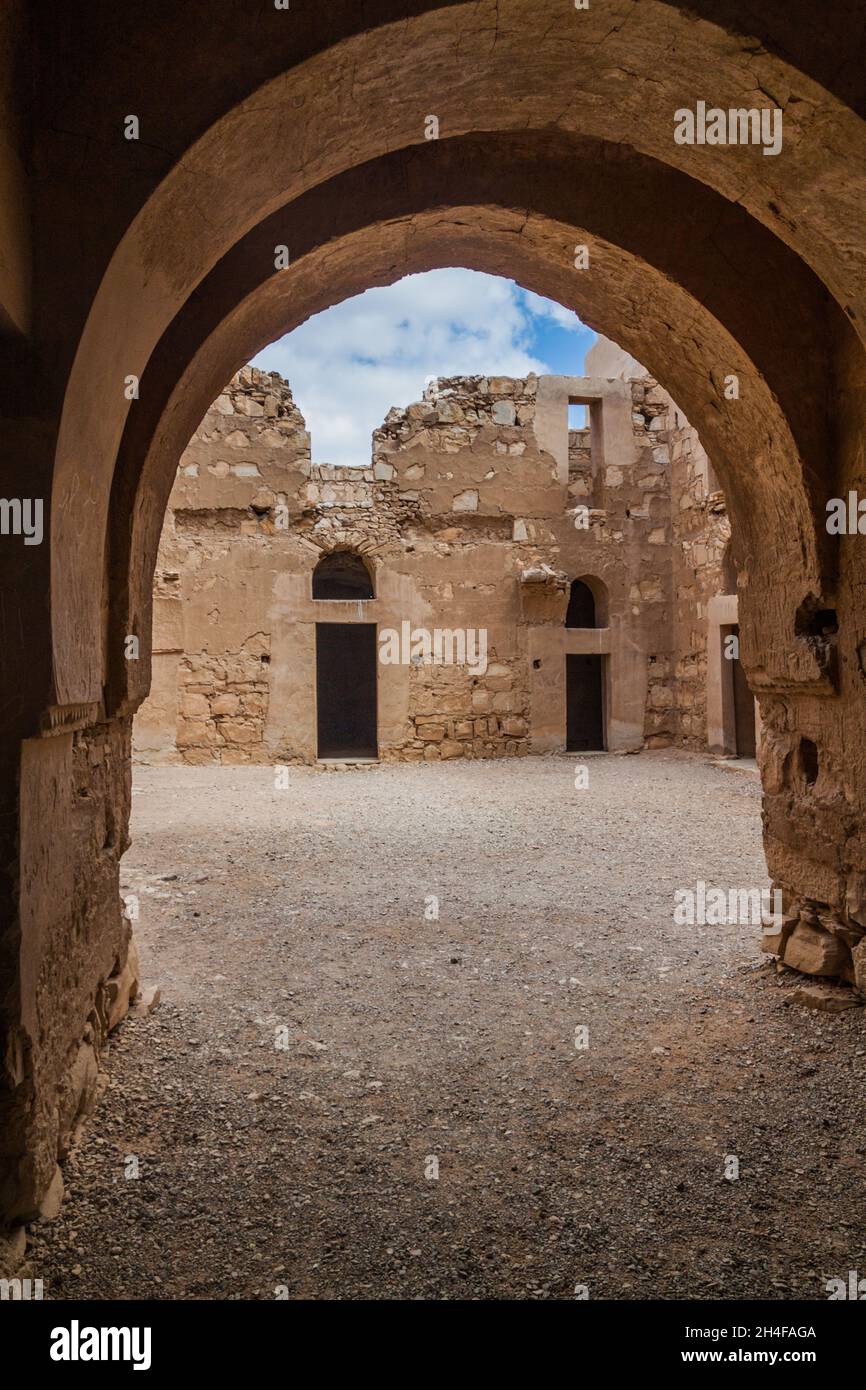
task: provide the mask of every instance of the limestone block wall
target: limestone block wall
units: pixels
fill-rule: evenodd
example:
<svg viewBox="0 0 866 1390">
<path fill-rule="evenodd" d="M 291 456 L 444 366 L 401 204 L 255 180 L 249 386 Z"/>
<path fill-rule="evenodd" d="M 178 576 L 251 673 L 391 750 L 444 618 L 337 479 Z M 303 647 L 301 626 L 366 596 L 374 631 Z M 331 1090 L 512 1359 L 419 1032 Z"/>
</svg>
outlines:
<svg viewBox="0 0 866 1390">
<path fill-rule="evenodd" d="M 444 759 L 457 756 L 493 757 L 499 755 L 516 755 L 529 751 L 527 738 L 530 726 L 529 693 L 525 680 L 524 662 L 494 660 L 488 666 L 484 679 L 469 687 L 458 669 L 448 668 L 433 675 L 426 667 L 413 668 L 410 676 L 411 742 L 400 750 L 403 758 L 408 761 Z"/>
<path fill-rule="evenodd" d="M 399 478 L 402 494 L 420 502 L 422 516 L 499 517 L 506 515 L 545 515 L 561 500 L 559 466 L 535 433 L 538 378 L 531 376 L 525 380 L 505 378 L 442 378 L 427 388 L 423 399 L 402 410 L 392 408 L 383 426 L 373 433 L 374 470 L 379 478 Z"/>
<path fill-rule="evenodd" d="M 82 1117 L 93 1101 L 99 1081 L 99 1051 L 138 993 L 138 968 L 129 925 L 117 892 L 119 862 L 128 845 L 127 828 L 130 796 L 129 720 L 119 720 L 72 732 L 60 728 L 45 737 L 26 740 L 22 749 L 22 771 L 33 791 L 21 829 L 21 862 L 27 866 L 20 946 L 22 1024 L 28 1036 L 40 1042 L 28 1055 L 13 1049 L 6 1061 L 15 1075 L 17 1115 L 22 1123 L 0 1134 L 5 1177 L 0 1186 L 0 1205 L 8 1221 L 28 1222 L 39 1216 L 56 1216 L 64 1190 L 58 1163 L 65 1159 Z M 59 843 L 50 817 L 59 812 L 71 831 L 71 839 Z M 57 1009 L 57 998 L 67 998 L 67 1008 Z"/>
<path fill-rule="evenodd" d="M 703 747 L 713 742 L 708 727 L 707 693 L 709 674 L 708 642 L 714 627 L 710 612 L 712 601 L 726 589 L 722 563 L 732 535 L 723 495 L 715 483 L 710 464 L 695 431 L 672 406 L 679 425 L 674 429 L 671 447 L 671 485 L 673 504 L 673 577 L 675 604 L 676 693 L 679 719 L 679 741 L 687 747 Z"/>
<path fill-rule="evenodd" d="M 697 433 L 672 398 L 640 364 L 608 340 L 600 338 L 587 355 L 587 366 L 610 379 L 629 380 L 632 390 L 635 432 L 646 448 L 647 472 L 642 481 L 647 490 L 660 489 L 668 499 L 672 631 L 669 656 L 652 666 L 658 673 L 648 707 L 648 742 L 660 733 L 683 747 L 702 748 L 717 744 L 716 730 L 708 728 L 708 636 L 718 628 L 712 619 L 710 605 L 729 586 L 723 575 L 723 558 L 730 541 L 731 529 L 724 498 Z"/>
<path fill-rule="evenodd" d="M 406 409 L 393 409 L 373 437 L 370 463 L 356 468 L 312 463 L 309 434 L 286 381 L 246 367 L 215 402 L 181 459 L 162 538 L 155 584 L 153 687 L 135 722 L 135 752 L 139 758 L 193 763 L 312 762 L 316 759 L 315 628 L 321 622 L 374 622 L 380 631 L 457 629 L 486 636 L 486 665 L 382 664 L 377 679 L 379 755 L 383 760 L 510 756 L 563 748 L 566 722 L 565 657 L 568 652 L 595 652 L 603 658 L 606 744 L 612 749 L 664 745 L 683 738 L 676 639 L 679 601 L 687 605 L 687 583 L 679 600 L 671 549 L 681 518 L 671 516 L 672 453 L 684 456 L 669 400 L 646 377 L 630 382 L 558 377 L 440 379 Z M 312 599 L 312 573 L 322 554 L 345 548 L 361 553 L 372 575 L 375 598 L 349 602 Z M 570 580 L 584 578 L 598 598 L 595 630 L 564 627 Z M 588 428 L 568 431 L 568 404 L 586 403 Z M 696 541 L 682 565 L 697 559 Z"/>
<path fill-rule="evenodd" d="M 213 405 L 182 456 L 161 539 L 155 581 L 151 693 L 135 720 L 135 750 L 138 756 L 193 762 L 265 760 L 263 734 L 268 702 L 267 633 L 250 615 L 266 616 L 271 585 L 266 558 L 275 530 L 277 508 L 298 510 L 298 494 L 311 476 L 310 438 L 287 381 L 247 366 L 237 375 Z"/>
<path fill-rule="evenodd" d="M 467 629 L 487 632 L 487 670 L 479 676 L 464 667 L 410 666 L 405 696 L 406 724 L 381 750 L 383 757 L 413 760 L 464 757 L 520 756 L 530 751 L 531 722 L 527 632 L 521 614 L 518 578 L 522 562 L 514 518 L 541 518 L 563 510 L 566 496 L 557 461 L 539 445 L 535 432 L 537 379 L 446 378 L 427 388 L 421 401 L 391 412 L 372 438 L 375 475 L 396 485 L 399 497 L 418 509 L 404 524 L 400 557 L 387 557 L 411 582 L 411 611 L 418 626 Z"/>
</svg>

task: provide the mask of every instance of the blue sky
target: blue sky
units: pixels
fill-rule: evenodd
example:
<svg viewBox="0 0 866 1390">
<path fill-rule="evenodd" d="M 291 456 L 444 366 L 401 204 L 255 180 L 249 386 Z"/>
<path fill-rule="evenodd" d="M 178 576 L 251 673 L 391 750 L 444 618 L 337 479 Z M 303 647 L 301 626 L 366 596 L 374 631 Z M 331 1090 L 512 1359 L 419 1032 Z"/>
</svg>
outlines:
<svg viewBox="0 0 866 1390">
<path fill-rule="evenodd" d="M 287 377 L 310 430 L 314 462 L 369 466 L 372 434 L 392 406 L 405 406 L 421 397 L 426 377 L 456 375 L 525 375 L 528 371 L 582 374 L 585 352 L 597 338 L 571 311 L 519 287 L 514 281 L 455 267 L 409 276 L 391 286 L 371 289 L 314 317 L 258 354 L 252 364 Z"/>
</svg>

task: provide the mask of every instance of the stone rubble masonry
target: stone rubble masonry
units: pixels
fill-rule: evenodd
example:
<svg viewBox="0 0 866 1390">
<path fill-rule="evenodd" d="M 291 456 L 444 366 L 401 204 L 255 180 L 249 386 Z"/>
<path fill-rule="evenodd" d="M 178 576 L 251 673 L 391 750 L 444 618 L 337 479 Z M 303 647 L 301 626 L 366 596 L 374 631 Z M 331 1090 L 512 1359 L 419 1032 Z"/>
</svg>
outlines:
<svg viewBox="0 0 866 1390">
<path fill-rule="evenodd" d="M 30 1001 L 24 1019 L 28 1033 L 42 1042 L 28 1069 L 24 1056 L 9 1057 L 18 1079 L 18 1100 L 22 1121 L 12 1148 L 12 1129 L 0 1137 L 8 1177 L 0 1187 L 0 1208 L 11 1226 L 56 1216 L 64 1191 L 60 1169 L 101 1086 L 100 1051 L 139 993 L 138 962 L 128 921 L 117 893 L 118 864 L 129 843 L 126 833 L 130 795 L 130 721 L 126 719 L 25 741 L 22 765 L 36 792 L 21 830 L 21 853 L 35 869 L 27 896 L 28 912 L 21 936 L 21 970 Z M 77 859 L 60 858 L 51 831 L 50 810 L 60 806 L 81 852 Z M 58 1012 L 55 999 L 71 981 L 76 982 L 70 1009 Z M 0 1257 L 11 1263 L 21 1242 L 12 1241 Z M 74 904 L 73 930 L 62 909 Z M 62 885 L 62 906 L 55 898 Z"/>
<path fill-rule="evenodd" d="M 486 629 L 487 671 L 444 665 L 379 666 L 379 757 L 385 761 L 515 756 L 562 749 L 565 730 L 565 653 L 595 651 L 606 660 L 605 718 L 608 748 L 705 746 L 706 598 L 716 590 L 727 529 L 723 497 L 707 495 L 707 455 L 672 401 L 646 373 L 625 381 L 584 378 L 442 377 L 405 409 L 393 408 L 373 435 L 370 464 L 356 467 L 312 463 L 310 434 L 286 380 L 246 366 L 215 401 L 181 458 L 165 522 L 156 570 L 152 689 L 134 724 L 138 759 L 192 763 L 315 763 L 315 623 L 328 620 L 374 622 L 383 628 Z M 338 548 L 363 554 L 373 576 L 375 599 L 353 604 L 311 600 L 311 575 L 319 557 Z M 597 631 L 564 628 L 570 580 L 586 576 L 597 597 Z M 568 402 L 587 401 L 588 427 L 568 430 Z"/>
<path fill-rule="evenodd" d="M 575 278 L 567 255 L 588 218 L 600 231 L 586 287 L 592 322 L 618 326 L 630 350 L 651 359 L 680 396 L 730 487 L 738 547 L 744 666 L 761 703 L 764 842 L 770 872 L 799 912 L 812 904 L 846 928 L 862 918 L 862 875 L 866 865 L 866 556 L 860 536 L 827 537 L 825 501 L 862 487 L 866 414 L 862 186 L 864 127 L 854 108 L 860 88 L 838 56 L 850 31 L 850 7 L 790 4 L 590 6 L 575 36 L 574 7 L 517 5 L 488 44 L 486 10 L 454 11 L 464 43 L 438 6 L 329 6 L 327 35 L 270 11 L 268 38 L 238 53 L 231 40 L 237 5 L 191 5 L 125 6 L 122 33 L 91 4 L 87 23 L 28 24 L 37 7 L 16 0 L 2 7 L 3 139 L 4 438 L 11 490 L 53 499 L 45 545 L 3 548 L 5 633 L 1 995 L 8 1042 L 0 1084 L 0 1191 L 7 1190 L 29 1125 L 49 1127 L 61 1060 L 80 1043 L 98 977 L 108 977 L 120 942 L 105 864 L 118 852 L 90 833 L 102 794 L 76 797 L 71 779 L 73 729 L 115 747 L 102 722 L 123 720 L 143 690 L 122 656 L 126 613 L 149 634 L 153 511 L 177 422 L 205 374 L 254 350 L 264 326 L 287 327 L 360 290 L 436 264 L 484 264 L 566 299 Z M 547 561 L 557 575 L 585 566 L 607 592 L 608 744 L 634 747 L 644 738 L 650 665 L 671 660 L 669 696 L 677 697 L 673 580 L 655 572 L 646 527 L 616 515 L 613 494 L 589 536 L 566 544 L 560 509 L 513 514 L 514 552 L 490 534 L 456 541 L 446 563 L 410 534 L 373 552 L 382 610 L 424 609 L 439 584 L 453 583 L 458 609 L 472 578 L 460 552 L 474 546 L 501 622 L 493 642 L 497 663 L 521 662 L 529 677 L 532 750 L 561 744 L 563 636 L 558 582 L 521 584 L 520 564 Z M 230 578 L 180 575 L 156 622 L 165 647 L 156 691 L 175 753 L 181 655 L 238 653 L 257 632 L 269 636 L 271 661 L 264 745 L 310 757 L 310 646 L 309 566 L 322 541 L 314 508 L 259 588 L 253 572 L 271 540 L 258 517 L 235 474 L 223 526 L 202 532 L 211 547 L 237 534 Z M 720 92 L 796 92 L 783 160 L 671 144 L 670 116 L 698 72 L 714 73 Z M 93 113 L 119 110 L 119 94 L 139 89 L 141 60 L 159 70 L 160 93 L 141 142 L 87 138 Z M 604 487 L 632 480 L 635 449 L 619 427 L 619 388 L 603 386 Z M 452 455 L 459 508 L 440 523 L 466 537 L 486 494 L 459 461 L 483 447 L 483 432 Z M 383 681 L 382 745 L 407 743 L 409 681 Z M 538 410 L 534 434 L 568 488 L 567 430 Z M 300 240 L 287 271 L 273 274 L 275 192 Z M 449 138 L 419 144 L 418 68 Z M 249 377 L 262 399 L 227 421 L 274 427 L 265 410 L 276 383 Z M 142 409 L 108 385 L 129 371 L 143 379 Z M 719 273 L 719 232 L 736 252 L 737 275 Z M 300 518 L 301 452 L 284 482 Z M 252 616 L 224 633 L 220 617 L 243 599 Z M 57 273 L 55 246 L 75 247 L 75 274 Z M 740 401 L 725 401 L 718 373 L 740 376 Z M 654 54 L 652 83 L 623 80 Z M 558 387 L 540 378 L 536 405 L 550 405 Z M 688 203 L 689 237 L 668 210 Z M 207 81 L 190 81 L 190 43 Z M 838 619 L 826 633 L 811 624 L 824 611 Z M 195 542 L 181 526 L 174 539 L 184 554 Z M 610 24 L 612 10 L 629 9 L 629 24 Z M 207 197 L 188 195 L 208 170 Z M 33 82 L 18 81 L 28 49 Z M 303 115 L 304 139 L 285 139 Z M 100 917 L 85 901 L 106 894 Z M 672 737 L 683 705 L 668 709 Z M 264 623 L 251 609 L 267 594 Z M 245 452 L 227 443 L 222 463 Z"/>
<path fill-rule="evenodd" d="M 730 542 L 731 530 L 723 495 L 715 479 L 712 467 L 695 430 L 687 422 L 665 391 L 657 386 L 648 387 L 642 408 L 662 403 L 672 427 L 668 432 L 670 457 L 675 669 L 678 741 L 685 747 L 699 749 L 707 747 L 708 607 L 710 599 L 725 592 L 723 561 Z"/>
</svg>

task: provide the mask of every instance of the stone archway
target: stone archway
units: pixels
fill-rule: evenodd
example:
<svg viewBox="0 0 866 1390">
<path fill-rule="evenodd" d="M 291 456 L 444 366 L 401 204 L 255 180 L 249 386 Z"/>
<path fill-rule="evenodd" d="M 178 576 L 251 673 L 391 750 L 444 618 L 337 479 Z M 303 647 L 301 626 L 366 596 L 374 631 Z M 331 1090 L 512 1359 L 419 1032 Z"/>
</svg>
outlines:
<svg viewBox="0 0 866 1390">
<path fill-rule="evenodd" d="M 21 216 L 11 241 L 21 251 L 11 289 L 27 288 L 27 254 L 37 267 L 28 342 L 7 338 L 4 396 L 25 477 L 51 497 L 50 553 L 10 567 L 10 594 L 24 614 L 7 643 L 25 678 L 8 677 L 6 859 L 5 897 L 13 912 L 3 962 L 7 1062 L 1 1114 L 6 1128 L 0 1207 L 10 1219 L 31 1215 L 55 1179 L 55 1161 L 92 1082 L 90 1055 L 122 1008 L 134 976 L 117 895 L 117 866 L 127 840 L 129 718 L 147 691 L 150 582 L 170 479 L 180 451 L 216 390 L 265 341 L 339 298 L 414 270 L 455 263 L 506 273 L 572 307 L 648 365 L 682 405 L 715 456 L 737 530 L 743 660 L 762 707 L 765 844 L 772 877 L 785 890 L 789 935 L 801 908 L 850 953 L 866 924 L 866 825 L 862 779 L 864 562 L 855 537 L 829 542 L 822 509 L 863 477 L 864 406 L 862 205 L 851 169 L 863 167 L 866 133 L 850 78 L 829 61 L 844 39 L 830 21 L 819 35 L 807 4 L 766 16 L 759 5 L 699 6 L 624 0 L 583 12 L 507 0 L 497 5 L 373 5 L 364 31 L 351 5 L 298 21 L 273 13 L 250 64 L 232 66 L 224 28 L 197 3 L 151 24 L 138 46 L 94 5 L 80 31 L 46 35 L 37 73 L 46 93 L 43 130 L 25 131 L 11 176 L 24 204 L 33 197 L 34 243 Z M 694 74 L 711 68 L 721 108 L 764 107 L 772 91 L 791 132 L 781 155 L 674 143 L 674 110 L 695 103 Z M 63 128 L 88 142 L 92 120 L 121 122 L 130 105 L 140 107 L 146 138 L 86 153 L 72 180 Z M 76 92 L 63 74 L 48 101 L 58 40 L 90 57 Z M 86 246 L 75 282 L 50 256 L 53 237 Z M 57 180 L 57 200 L 29 188 L 26 165 L 34 155 Z M 119 169 L 116 200 L 108 212 L 88 194 Z M 125 637 L 138 636 L 143 660 L 134 668 L 121 654 Z M 809 612 L 833 612 L 836 630 L 802 623 Z M 27 323 L 27 296 L 9 294 L 16 322 Z M 207 83 L 195 84 L 187 66 L 214 61 Z M 45 400 L 33 388 L 36 361 L 46 365 Z M 276 270 L 274 251 L 289 246 L 288 269 Z"/>
</svg>

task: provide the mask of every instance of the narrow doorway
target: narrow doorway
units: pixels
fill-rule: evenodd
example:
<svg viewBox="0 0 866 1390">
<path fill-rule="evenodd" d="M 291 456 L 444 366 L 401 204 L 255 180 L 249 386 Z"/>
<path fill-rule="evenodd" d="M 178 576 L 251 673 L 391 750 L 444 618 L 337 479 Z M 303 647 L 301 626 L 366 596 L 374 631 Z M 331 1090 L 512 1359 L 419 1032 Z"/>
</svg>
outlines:
<svg viewBox="0 0 866 1390">
<path fill-rule="evenodd" d="M 376 624 L 316 623 L 317 750 L 319 759 L 377 757 L 377 661 Z"/>
<path fill-rule="evenodd" d="M 604 743 L 602 656 L 594 654 L 566 654 L 566 708 L 567 716 L 566 747 L 568 751 L 603 750 Z"/>
<path fill-rule="evenodd" d="M 736 752 L 738 757 L 747 758 L 756 758 L 755 704 L 753 696 L 749 688 L 744 670 L 738 656 L 732 658 L 732 679 Z M 735 624 L 730 630 L 739 639 L 739 627 Z"/>
</svg>

